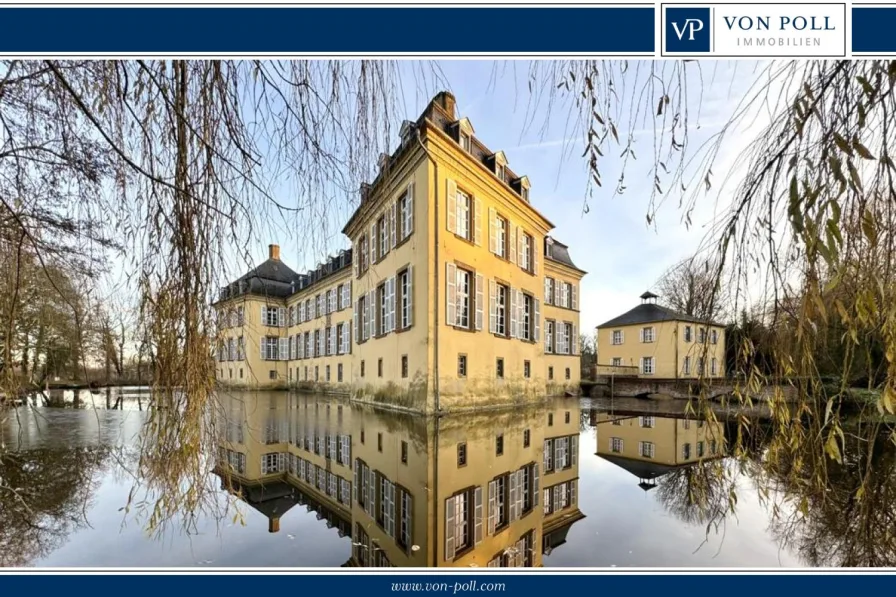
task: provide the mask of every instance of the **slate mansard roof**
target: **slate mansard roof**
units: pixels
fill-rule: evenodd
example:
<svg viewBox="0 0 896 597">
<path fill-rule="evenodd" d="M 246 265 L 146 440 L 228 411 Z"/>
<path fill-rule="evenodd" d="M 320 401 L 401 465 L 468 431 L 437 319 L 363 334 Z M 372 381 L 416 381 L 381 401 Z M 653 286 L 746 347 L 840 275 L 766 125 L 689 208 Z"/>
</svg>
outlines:
<svg viewBox="0 0 896 597">
<path fill-rule="evenodd" d="M 338 272 L 351 266 L 352 262 L 352 250 L 348 249 L 341 252 L 320 265 L 315 269 L 303 274 L 298 274 L 277 257 L 271 257 L 233 282 L 221 288 L 218 301 L 223 301 L 243 295 L 254 294 L 277 298 L 287 298 L 321 281 Z"/>
<path fill-rule="evenodd" d="M 548 236 L 545 241 L 545 247 L 544 254 L 546 259 L 562 264 L 584 273 L 584 271 L 577 267 L 572 260 L 568 250 L 568 246 L 558 241 L 555 238 Z"/>
<path fill-rule="evenodd" d="M 724 327 L 719 324 L 713 322 L 682 314 L 670 309 L 654 303 L 642 303 L 629 311 L 606 322 L 597 326 L 598 329 L 612 327 L 619 327 L 646 323 L 650 323 L 668 321 L 675 321 L 688 322 L 713 326 L 718 327 Z"/>
</svg>

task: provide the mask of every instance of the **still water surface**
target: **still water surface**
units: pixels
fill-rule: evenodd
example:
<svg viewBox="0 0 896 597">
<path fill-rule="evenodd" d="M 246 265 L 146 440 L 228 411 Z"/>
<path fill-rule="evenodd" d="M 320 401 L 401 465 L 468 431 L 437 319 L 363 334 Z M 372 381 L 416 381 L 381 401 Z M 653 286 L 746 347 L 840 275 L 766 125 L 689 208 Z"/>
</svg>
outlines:
<svg viewBox="0 0 896 597">
<path fill-rule="evenodd" d="M 894 499 L 877 505 L 879 519 L 872 523 L 891 530 L 843 541 L 837 534 L 853 534 L 838 511 L 819 510 L 809 522 L 785 506 L 775 518 L 757 490 L 758 472 L 738 471 L 724 454 L 729 424 L 645 414 L 587 400 L 565 399 L 527 411 L 429 419 L 391 413 L 323 397 L 261 392 L 222 396 L 215 456 L 209 463 L 212 503 L 189 519 L 189 534 L 180 520 L 148 536 L 141 508 L 124 509 L 134 482 L 141 426 L 146 418 L 147 395 L 122 392 L 111 399 L 83 397 L 78 407 L 21 407 L 7 414 L 0 436 L 10 456 L 0 467 L 0 476 L 30 504 L 26 511 L 8 492 L 0 492 L 0 564 L 35 566 L 212 566 L 216 567 L 463 566 L 714 566 L 891 565 Z M 884 477 L 893 479 L 892 444 L 883 443 Z M 731 475 L 731 482 L 712 482 L 722 469 Z M 736 493 L 736 515 L 727 512 L 731 493 Z M 881 495 L 894 496 L 889 483 L 881 485 Z M 875 553 L 874 558 L 855 554 L 863 549 Z"/>
</svg>

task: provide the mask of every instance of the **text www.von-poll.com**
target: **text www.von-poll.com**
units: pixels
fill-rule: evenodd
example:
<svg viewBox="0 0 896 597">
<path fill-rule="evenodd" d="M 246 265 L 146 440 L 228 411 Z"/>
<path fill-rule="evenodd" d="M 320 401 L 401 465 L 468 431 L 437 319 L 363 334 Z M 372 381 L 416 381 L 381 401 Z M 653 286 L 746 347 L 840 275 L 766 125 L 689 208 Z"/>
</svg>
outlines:
<svg viewBox="0 0 896 597">
<path fill-rule="evenodd" d="M 464 582 L 444 583 L 392 583 L 392 591 L 423 592 L 449 592 L 453 594 L 468 592 L 500 592 L 505 591 L 506 587 L 505 583 L 480 583 L 477 579 Z"/>
</svg>

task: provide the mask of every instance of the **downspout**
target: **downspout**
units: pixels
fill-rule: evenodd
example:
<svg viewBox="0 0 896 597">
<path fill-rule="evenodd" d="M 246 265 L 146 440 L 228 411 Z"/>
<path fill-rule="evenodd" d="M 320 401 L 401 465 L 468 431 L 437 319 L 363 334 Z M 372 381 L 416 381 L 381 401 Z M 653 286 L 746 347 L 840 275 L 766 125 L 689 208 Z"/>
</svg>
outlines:
<svg viewBox="0 0 896 597">
<path fill-rule="evenodd" d="M 676 382 L 679 378 L 679 340 L 680 336 L 679 334 L 680 322 L 676 322 L 675 327 L 674 335 L 675 351 L 675 363 L 674 368 Z"/>
<path fill-rule="evenodd" d="M 439 274 L 440 270 L 439 263 L 439 219 L 438 164 L 423 142 L 420 133 L 419 126 L 417 132 L 417 141 L 433 166 L 434 226 L 434 252 L 433 271 L 434 275 L 433 312 L 434 321 L 433 336 L 433 354 L 434 358 L 433 369 L 433 385 L 434 405 L 436 414 L 441 413 L 440 402 L 439 357 L 439 298 L 440 294 L 439 287 Z"/>
</svg>

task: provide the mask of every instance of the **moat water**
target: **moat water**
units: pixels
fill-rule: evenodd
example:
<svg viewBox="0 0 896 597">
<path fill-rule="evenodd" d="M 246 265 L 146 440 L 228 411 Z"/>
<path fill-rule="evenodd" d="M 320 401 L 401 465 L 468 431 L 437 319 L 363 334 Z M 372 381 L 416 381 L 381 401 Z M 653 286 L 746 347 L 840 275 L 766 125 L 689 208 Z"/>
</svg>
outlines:
<svg viewBox="0 0 896 597">
<path fill-rule="evenodd" d="M 97 395 L 63 396 L 52 406 L 27 404 L 0 414 L 0 564 L 5 566 L 226 567 L 458 566 L 516 565 L 555 567 L 759 567 L 896 565 L 896 450 L 886 434 L 845 454 L 843 465 L 830 468 L 826 496 L 800 495 L 799 475 L 777 478 L 764 466 L 761 441 L 752 460 L 727 457 L 725 447 L 734 428 L 729 423 L 637 411 L 637 404 L 562 398 L 523 412 L 428 419 L 377 410 L 326 397 L 250 392 L 220 397 L 216 438 L 208 439 L 207 495 L 199 509 L 179 513 L 151 532 L 146 529 L 158 490 L 140 486 L 138 462 L 150 401 L 148 392 L 132 389 Z M 518 488 L 504 490 L 510 514 L 495 506 L 496 524 L 491 519 L 492 500 L 486 496 L 481 520 L 468 513 L 470 527 L 453 526 L 446 538 L 445 506 L 472 487 L 499 494 L 503 477 L 525 469 Z M 356 460 L 376 470 L 380 504 L 371 511 L 358 503 Z M 855 494 L 870 455 L 874 478 L 857 501 Z M 528 546 L 526 558 L 508 557 L 518 545 Z M 382 558 L 365 556 L 364 549 L 384 554 Z"/>
</svg>

